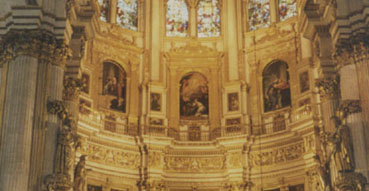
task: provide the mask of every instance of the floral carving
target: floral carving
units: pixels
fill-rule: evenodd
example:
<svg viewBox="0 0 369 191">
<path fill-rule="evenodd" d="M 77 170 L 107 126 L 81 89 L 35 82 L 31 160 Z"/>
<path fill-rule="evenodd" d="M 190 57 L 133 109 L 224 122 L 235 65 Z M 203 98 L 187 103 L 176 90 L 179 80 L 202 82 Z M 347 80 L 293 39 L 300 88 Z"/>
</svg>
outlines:
<svg viewBox="0 0 369 191">
<path fill-rule="evenodd" d="M 285 147 L 279 148 L 271 151 L 263 152 L 256 152 L 251 154 L 250 156 L 250 160 L 251 160 L 253 165 L 256 166 L 265 166 L 272 165 L 289 161 L 295 160 L 301 158 L 305 151 L 304 143 L 298 143 L 300 144 L 296 144 Z"/>
<path fill-rule="evenodd" d="M 340 90 L 339 85 L 340 81 L 338 77 L 333 77 L 335 78 L 320 79 L 316 81 L 316 86 L 318 87 L 321 98 L 322 97 L 332 98 L 339 97 L 340 93 Z"/>
<path fill-rule="evenodd" d="M 224 160 L 226 159 L 223 157 L 206 157 L 208 158 L 202 157 L 197 158 L 195 157 L 173 156 L 169 156 L 164 158 L 165 164 L 165 170 L 170 171 L 194 172 L 201 172 L 218 171 L 224 169 L 225 167 Z"/>
<path fill-rule="evenodd" d="M 71 78 L 72 77 L 68 77 L 64 79 L 64 85 L 63 98 L 67 100 L 71 100 L 75 98 L 77 98 L 79 91 L 87 85 L 83 80 L 79 79 Z"/>
<path fill-rule="evenodd" d="M 11 60 L 20 55 L 26 55 L 34 57 L 40 60 L 40 62 L 44 62 L 51 63 L 57 65 L 63 66 L 66 59 L 71 56 L 71 51 L 64 41 L 56 38 L 55 35 L 45 30 L 14 30 L 7 33 L 2 39 L 0 43 L 0 63 L 5 63 Z"/>
</svg>

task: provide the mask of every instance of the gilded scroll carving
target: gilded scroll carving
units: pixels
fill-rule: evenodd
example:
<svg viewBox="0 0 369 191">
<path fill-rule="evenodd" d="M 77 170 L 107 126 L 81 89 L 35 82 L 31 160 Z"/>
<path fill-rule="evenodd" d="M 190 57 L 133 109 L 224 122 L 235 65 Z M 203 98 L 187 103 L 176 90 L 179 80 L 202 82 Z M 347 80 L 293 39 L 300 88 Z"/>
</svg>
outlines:
<svg viewBox="0 0 369 191">
<path fill-rule="evenodd" d="M 202 157 L 194 157 L 174 156 L 169 156 L 164 158 L 165 164 L 165 170 L 169 171 L 192 172 L 202 172 L 217 171 L 221 170 L 225 168 L 225 158 L 223 157 L 210 157 L 206 158 Z"/>
<path fill-rule="evenodd" d="M 151 168 L 157 168 L 162 166 L 162 157 L 160 153 L 158 152 L 150 152 L 149 155 L 149 161 L 148 166 Z"/>
<path fill-rule="evenodd" d="M 97 163 L 111 165 L 125 168 L 130 169 L 136 169 L 139 167 L 140 161 L 140 156 L 138 153 L 126 152 L 120 151 L 122 150 L 112 149 L 93 144 L 87 143 L 82 147 L 82 151 L 81 152 L 85 155 L 87 155 L 90 161 L 97 162 Z"/>
<path fill-rule="evenodd" d="M 242 167 L 242 157 L 241 153 L 231 153 L 230 155 L 229 153 L 228 160 L 228 166 L 231 168 L 238 168 Z"/>
<path fill-rule="evenodd" d="M 344 117 L 345 119 L 348 115 L 356 113 L 360 113 L 362 110 L 360 100 L 344 100 L 341 104 L 339 108 L 339 112 L 338 116 L 341 116 L 342 120 L 341 118 L 342 121 Z"/>
<path fill-rule="evenodd" d="M 264 166 L 277 164 L 298 159 L 304 154 L 306 149 L 305 148 L 304 143 L 298 143 L 300 144 L 296 144 L 285 147 L 280 148 L 265 152 L 255 152 L 250 154 L 250 160 L 252 161 L 252 165 L 255 166 Z"/>
</svg>

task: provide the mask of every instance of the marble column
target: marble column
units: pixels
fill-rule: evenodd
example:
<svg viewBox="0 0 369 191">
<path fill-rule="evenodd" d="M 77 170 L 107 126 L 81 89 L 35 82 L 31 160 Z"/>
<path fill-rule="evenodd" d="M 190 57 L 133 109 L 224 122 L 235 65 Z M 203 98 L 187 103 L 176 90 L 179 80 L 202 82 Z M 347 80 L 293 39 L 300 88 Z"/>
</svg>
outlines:
<svg viewBox="0 0 369 191">
<path fill-rule="evenodd" d="M 363 121 L 363 117 L 361 111 L 361 107 L 359 90 L 359 86 L 356 67 L 354 64 L 349 64 L 343 66 L 340 70 L 341 81 L 340 85 L 341 89 L 341 97 L 342 101 L 341 105 L 342 109 L 345 109 L 347 113 L 347 117 L 346 121 L 347 125 L 350 129 L 353 142 L 354 151 L 355 167 L 355 171 L 361 173 L 368 178 L 368 171 L 366 147 L 366 140 L 364 130 Z"/>
<path fill-rule="evenodd" d="M 53 173 L 54 167 L 54 159 L 56 155 L 56 146 L 57 142 L 58 130 L 61 124 L 61 120 L 58 118 L 57 114 L 48 113 L 47 120 L 47 124 L 45 146 L 45 152 L 43 166 L 43 175 L 46 176 Z M 51 75 L 50 75 L 48 87 L 48 96 L 49 101 L 62 100 L 63 82 L 64 70 L 61 65 L 51 65 L 49 71 Z"/>
<path fill-rule="evenodd" d="M 28 183 L 30 168 L 31 145 L 32 141 L 32 130 L 34 118 L 33 114 L 35 107 L 36 85 L 37 75 L 38 59 L 27 55 L 21 55 L 8 62 L 8 67 L 6 88 L 4 109 L 2 126 L 3 132 L 1 146 L 1 151 L 0 158 L 1 162 L 0 177 L 0 190 L 13 191 L 19 191 L 28 190 Z"/>
</svg>

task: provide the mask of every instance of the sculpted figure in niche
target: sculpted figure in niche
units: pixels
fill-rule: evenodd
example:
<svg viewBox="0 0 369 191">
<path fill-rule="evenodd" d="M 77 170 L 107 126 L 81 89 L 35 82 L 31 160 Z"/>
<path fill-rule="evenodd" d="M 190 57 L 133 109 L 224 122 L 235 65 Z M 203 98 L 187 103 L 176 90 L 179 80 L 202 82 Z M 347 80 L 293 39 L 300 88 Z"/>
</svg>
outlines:
<svg viewBox="0 0 369 191">
<path fill-rule="evenodd" d="M 105 62 L 103 68 L 103 95 L 105 95 L 109 102 L 107 106 L 111 109 L 116 110 L 123 112 L 127 111 L 126 110 L 126 73 L 123 69 L 112 63 L 108 62 Z"/>
<path fill-rule="evenodd" d="M 181 118 L 190 119 L 199 119 L 208 117 L 208 88 L 207 84 L 208 84 L 207 80 L 202 74 L 198 73 L 192 73 L 183 77 L 180 83 L 180 110 Z"/>
<path fill-rule="evenodd" d="M 282 62 L 278 61 L 268 65 L 263 72 L 263 84 L 264 106 L 264 112 L 274 111 L 291 105 L 290 91 L 289 80 L 288 65 Z"/>
</svg>

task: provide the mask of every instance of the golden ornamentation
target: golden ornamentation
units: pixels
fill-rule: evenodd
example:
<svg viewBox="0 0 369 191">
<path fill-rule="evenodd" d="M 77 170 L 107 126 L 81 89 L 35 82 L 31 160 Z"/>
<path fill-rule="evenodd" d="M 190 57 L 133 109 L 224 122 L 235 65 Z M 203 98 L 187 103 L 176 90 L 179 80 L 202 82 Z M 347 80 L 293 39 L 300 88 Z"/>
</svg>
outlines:
<svg viewBox="0 0 369 191">
<path fill-rule="evenodd" d="M 242 157 L 241 153 L 231 153 L 228 158 L 229 158 L 228 163 L 229 167 L 232 168 L 241 168 L 242 166 Z"/>
<path fill-rule="evenodd" d="M 320 79 L 316 81 L 316 86 L 318 87 L 320 95 L 323 99 L 323 97 L 330 98 L 338 98 L 340 94 L 340 90 L 339 86 L 340 82 L 339 77 L 333 77 L 335 78 Z"/>
<path fill-rule="evenodd" d="M 72 77 L 68 77 L 64 79 L 64 83 L 63 98 L 66 100 L 71 100 L 77 98 L 80 91 L 80 90 L 86 86 L 87 86 L 86 82 L 80 79 L 70 78 Z"/>
<path fill-rule="evenodd" d="M 47 104 L 47 109 L 48 113 L 57 115 L 62 121 L 68 117 L 68 112 L 66 107 L 65 106 L 64 102 L 59 100 L 55 100 L 53 101 L 48 101 Z"/>
<path fill-rule="evenodd" d="M 162 166 L 162 157 L 160 153 L 158 152 L 151 152 L 149 153 L 148 166 L 151 168 L 157 168 Z"/>
<path fill-rule="evenodd" d="M 82 155 L 80 158 L 80 159 L 75 168 L 74 175 L 74 182 L 73 191 L 83 191 L 85 190 L 86 182 L 86 170 L 85 166 L 86 162 L 86 155 Z"/>
<path fill-rule="evenodd" d="M 164 158 L 165 164 L 165 170 L 167 171 L 180 172 L 209 172 L 223 170 L 225 167 L 225 158 L 223 157 L 196 157 L 176 156 L 169 156 Z"/>
<path fill-rule="evenodd" d="M 121 150 L 103 147 L 104 146 L 96 145 L 91 143 L 87 143 L 82 147 L 81 151 L 83 154 L 88 156 L 89 160 L 90 161 L 102 164 L 105 164 L 124 168 L 129 169 L 134 169 L 134 170 L 138 168 L 140 164 L 140 153 L 125 152 Z"/>
<path fill-rule="evenodd" d="M 256 166 L 264 166 L 273 165 L 290 161 L 296 160 L 301 158 L 305 152 L 305 148 L 304 143 L 298 143 L 300 144 L 296 144 L 285 147 L 279 148 L 271 151 L 261 152 L 255 152 L 250 154 L 251 165 Z"/>
<path fill-rule="evenodd" d="M 64 41 L 56 38 L 54 34 L 44 30 L 14 30 L 7 33 L 2 39 L 0 49 L 0 63 L 5 63 L 16 58 L 17 56 L 24 55 L 31 56 L 37 58 L 41 62 L 51 63 L 51 64 L 63 66 L 66 59 L 71 56 L 71 51 Z"/>
</svg>

